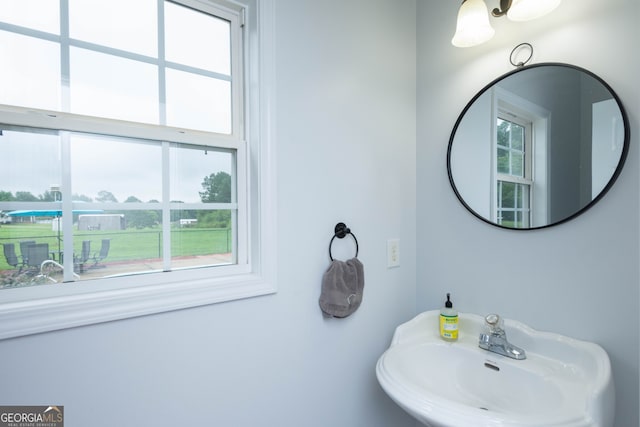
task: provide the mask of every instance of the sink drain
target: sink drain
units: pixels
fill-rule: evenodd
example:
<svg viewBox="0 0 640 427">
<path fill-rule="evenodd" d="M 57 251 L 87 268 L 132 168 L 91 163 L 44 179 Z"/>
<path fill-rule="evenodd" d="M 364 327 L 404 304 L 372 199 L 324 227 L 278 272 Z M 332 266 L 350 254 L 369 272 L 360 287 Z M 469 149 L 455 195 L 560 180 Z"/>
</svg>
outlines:
<svg viewBox="0 0 640 427">
<path fill-rule="evenodd" d="M 495 371 L 500 371 L 500 368 L 496 365 L 485 361 L 484 366 Z"/>
</svg>

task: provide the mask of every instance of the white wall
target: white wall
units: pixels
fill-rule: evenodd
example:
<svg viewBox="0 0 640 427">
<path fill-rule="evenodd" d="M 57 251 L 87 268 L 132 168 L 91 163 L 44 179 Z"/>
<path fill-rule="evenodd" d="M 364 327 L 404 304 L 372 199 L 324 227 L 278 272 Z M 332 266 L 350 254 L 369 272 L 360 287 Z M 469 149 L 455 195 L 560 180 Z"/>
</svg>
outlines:
<svg viewBox="0 0 640 427">
<path fill-rule="evenodd" d="M 418 112 L 417 170 L 418 206 L 417 289 L 419 311 L 440 307 L 446 292 L 451 292 L 458 310 L 485 314 L 494 311 L 529 324 L 537 329 L 555 331 L 601 344 L 610 355 L 617 389 L 617 418 L 615 427 L 638 427 L 639 305 L 639 233 L 638 158 L 640 95 L 637 79 L 640 74 L 640 59 L 638 52 L 640 5 L 636 0 L 565 0 L 553 15 L 537 21 L 519 24 L 493 19 L 496 35 L 489 43 L 475 48 L 459 49 L 450 46 L 459 1 L 419 0 L 418 5 Z M 566 62 L 590 69 L 610 84 L 621 98 L 631 121 L 631 149 L 624 169 L 615 185 L 597 205 L 576 219 L 556 227 L 530 232 L 502 230 L 481 222 L 464 209 L 455 196 L 447 180 L 446 153 L 449 136 L 459 113 L 473 95 L 496 77 L 510 70 L 509 53 L 515 45 L 527 41 L 535 47 L 533 62 Z"/>
<path fill-rule="evenodd" d="M 278 0 L 276 14 L 277 120 L 278 212 L 278 293 L 271 296 L 9 340 L 0 342 L 0 404 L 64 404 L 68 426 L 261 426 L 296 427 L 413 426 L 415 422 L 387 398 L 375 379 L 375 361 L 388 345 L 395 327 L 415 315 L 415 186 L 415 39 L 415 0 Z M 358 239 L 366 280 L 363 304 L 355 314 L 345 320 L 323 319 L 318 304 L 322 272 L 329 266 L 328 247 L 336 222 L 346 222 Z M 401 267 L 386 269 L 386 239 L 400 238 Z M 353 256 L 347 240 L 334 243 L 334 256 Z"/>
<path fill-rule="evenodd" d="M 450 174 L 455 182 L 458 193 L 475 212 L 485 218 L 492 218 L 491 191 L 491 181 L 493 176 L 491 172 L 492 161 L 491 156 L 491 145 L 493 106 L 493 91 L 489 91 L 479 97 L 467 111 L 465 115 L 465 120 L 460 122 L 456 131 L 456 143 L 452 147 L 450 156 L 456 160 Z"/>
</svg>

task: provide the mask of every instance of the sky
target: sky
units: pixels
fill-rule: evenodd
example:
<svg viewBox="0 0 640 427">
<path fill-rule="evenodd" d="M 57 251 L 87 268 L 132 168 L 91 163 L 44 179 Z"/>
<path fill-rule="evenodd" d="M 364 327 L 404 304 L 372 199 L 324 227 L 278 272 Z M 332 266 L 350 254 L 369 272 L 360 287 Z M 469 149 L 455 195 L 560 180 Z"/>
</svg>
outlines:
<svg viewBox="0 0 640 427">
<path fill-rule="evenodd" d="M 71 40 L 67 56 L 61 54 L 61 45 L 56 38 L 60 33 L 59 2 L 48 0 L 6 0 L 0 9 L 0 56 L 6 66 L 0 67 L 0 82 L 11 82 L 0 86 L 0 104 L 4 104 L 155 124 L 164 123 L 168 125 L 227 134 L 231 133 L 230 26 L 228 22 L 166 1 L 164 14 L 157 14 L 157 0 L 110 0 L 69 0 L 69 32 Z M 72 178 L 71 193 L 95 198 L 100 190 L 110 191 L 119 202 L 133 196 L 143 201 L 161 200 L 162 164 L 160 147 L 144 143 L 125 143 L 115 138 L 72 136 L 70 163 L 63 159 L 60 139 L 55 135 L 35 134 L 5 130 L 0 138 L 0 191 L 27 191 L 37 196 L 62 182 L 63 173 L 70 171 Z M 201 149 L 171 151 L 171 200 L 198 203 L 204 177 L 220 171 L 231 172 L 232 155 Z M 179 64 L 172 68 L 160 68 L 157 36 L 158 16 L 165 16 L 164 58 Z M 25 27 L 24 34 L 16 34 L 3 30 L 2 22 Z"/>
</svg>

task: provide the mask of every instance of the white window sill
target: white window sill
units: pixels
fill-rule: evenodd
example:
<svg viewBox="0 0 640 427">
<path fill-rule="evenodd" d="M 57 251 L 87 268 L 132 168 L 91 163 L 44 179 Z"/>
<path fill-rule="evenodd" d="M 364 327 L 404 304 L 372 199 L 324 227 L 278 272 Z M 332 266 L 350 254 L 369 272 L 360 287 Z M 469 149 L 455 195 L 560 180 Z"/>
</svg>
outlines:
<svg viewBox="0 0 640 427">
<path fill-rule="evenodd" d="M 242 274 L 233 277 L 213 278 L 172 282 L 154 285 L 146 285 L 115 289 L 89 290 L 90 282 L 78 284 L 55 284 L 35 286 L 27 289 L 7 289 L 1 291 L 3 296 L 13 300 L 0 305 L 0 340 L 15 337 L 135 317 L 269 294 L 276 291 L 275 287 L 259 276 L 251 274 Z M 24 297 L 36 292 L 50 295 L 36 299 L 24 299 Z M 53 295 L 56 287 L 66 287 L 66 295 L 59 296 Z M 131 276 L 122 280 L 134 282 L 144 276 Z"/>
</svg>

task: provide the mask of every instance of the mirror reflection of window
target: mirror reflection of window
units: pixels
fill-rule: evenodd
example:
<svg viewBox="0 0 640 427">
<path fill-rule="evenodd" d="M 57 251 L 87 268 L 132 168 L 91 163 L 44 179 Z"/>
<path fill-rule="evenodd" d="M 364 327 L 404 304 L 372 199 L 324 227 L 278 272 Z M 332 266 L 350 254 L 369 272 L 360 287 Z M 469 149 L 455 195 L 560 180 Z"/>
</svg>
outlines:
<svg viewBox="0 0 640 427">
<path fill-rule="evenodd" d="M 526 154 L 525 147 L 525 125 L 521 125 L 513 121 L 501 118 L 498 118 L 497 125 L 497 172 L 500 174 L 506 174 L 514 177 L 525 178 L 525 159 L 531 158 Z"/>
<path fill-rule="evenodd" d="M 504 226 L 514 228 L 521 228 L 528 227 L 530 215 L 530 185 L 513 183 L 514 182 L 497 181 L 498 190 L 497 217 L 497 223 Z"/>
<path fill-rule="evenodd" d="M 547 152 L 550 139 L 547 131 L 550 114 L 542 107 L 503 88 L 494 88 L 494 131 L 493 154 L 495 164 L 492 169 L 493 223 L 510 228 L 529 228 L 548 223 L 548 180 L 547 176 L 548 164 Z"/>
<path fill-rule="evenodd" d="M 532 125 L 531 123 L 518 118 L 514 115 L 503 111 L 497 119 L 496 130 L 496 188 L 496 222 L 501 225 L 516 228 L 528 227 L 530 223 L 531 209 L 531 188 L 533 181 L 531 164 L 532 160 L 532 143 L 530 138 Z"/>
</svg>

